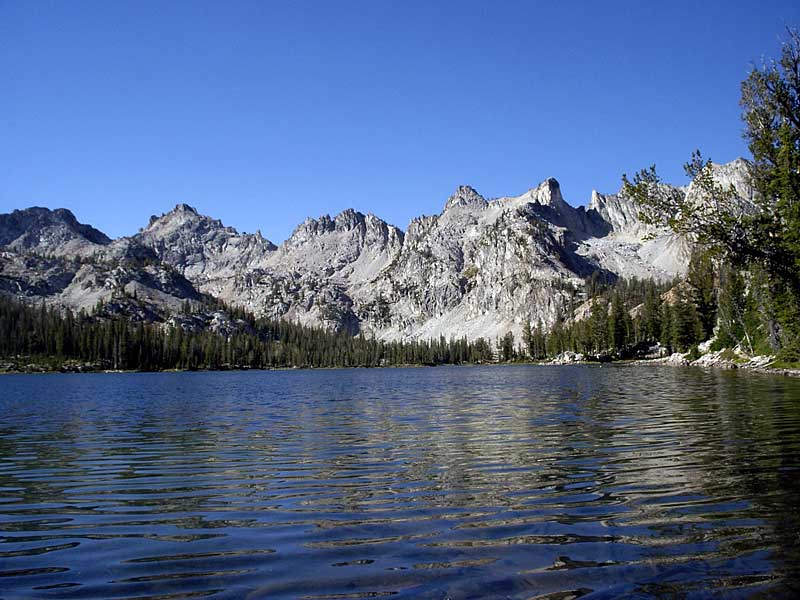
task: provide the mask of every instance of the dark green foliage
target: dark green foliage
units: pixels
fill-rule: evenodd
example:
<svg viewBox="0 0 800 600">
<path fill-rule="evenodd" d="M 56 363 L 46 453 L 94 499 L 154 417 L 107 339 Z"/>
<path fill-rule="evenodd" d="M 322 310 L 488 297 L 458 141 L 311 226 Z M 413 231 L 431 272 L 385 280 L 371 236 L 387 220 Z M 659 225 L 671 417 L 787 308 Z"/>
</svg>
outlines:
<svg viewBox="0 0 800 600">
<path fill-rule="evenodd" d="M 670 352 L 677 351 L 685 352 L 706 338 L 692 289 L 686 282 L 673 281 L 666 283 L 633 278 L 618 280 L 611 284 L 591 287 L 596 293 L 585 300 L 591 308 L 588 317 L 577 321 L 558 320 L 550 331 L 545 334 L 539 326 L 534 330 L 529 326 L 522 331 L 528 357 L 538 360 L 556 356 L 566 351 L 579 352 L 591 358 L 606 358 L 613 356 L 624 358 L 638 355 L 659 342 Z M 713 295 L 709 310 L 716 314 L 716 305 Z"/>
<path fill-rule="evenodd" d="M 660 328 L 658 338 L 659 343 L 663 346 L 667 348 L 670 353 L 673 351 L 673 326 L 672 322 L 674 317 L 674 312 L 672 306 L 666 302 L 661 303 L 660 318 Z"/>
<path fill-rule="evenodd" d="M 714 350 L 735 346 L 739 340 L 745 339 L 744 318 L 746 307 L 746 289 L 742 272 L 724 264 L 720 271 L 718 302 L 718 328 L 716 341 L 712 348 Z"/>
<path fill-rule="evenodd" d="M 513 360 L 516 356 L 514 345 L 514 338 L 513 333 L 509 331 L 500 340 L 498 345 L 501 360 L 507 362 Z"/>
<path fill-rule="evenodd" d="M 779 59 L 754 68 L 742 84 L 741 103 L 746 137 L 752 156 L 749 181 L 750 192 L 742 203 L 737 191 L 714 181 L 712 163 L 695 152 L 686 167 L 687 174 L 693 179 L 696 196 L 691 199 L 676 189 L 662 186 L 654 166 L 640 171 L 631 181 L 623 175 L 624 193 L 636 200 L 645 221 L 666 226 L 698 242 L 724 262 L 744 271 L 751 280 L 745 288 L 732 276 L 720 285 L 720 344 L 742 343 L 751 352 L 779 350 L 781 359 L 791 362 L 800 356 L 800 167 L 800 33 L 790 29 Z M 696 293 L 693 299 L 705 334 L 709 334 L 713 319 L 707 286 L 702 281 L 703 270 L 708 266 L 700 263 L 690 279 Z"/>
<path fill-rule="evenodd" d="M 787 348 L 793 338 L 792 334 L 785 335 L 781 345 L 780 331 L 774 327 L 778 321 L 775 300 L 780 295 L 775 287 L 771 289 L 765 272 L 757 267 L 745 272 L 724 264 L 720 269 L 718 299 L 718 322 L 716 339 L 712 349 L 716 350 L 726 347 L 741 345 L 749 354 L 772 354 L 782 345 Z M 790 294 L 784 301 L 790 303 L 794 297 Z M 789 311 L 795 310 L 790 306 Z"/>
<path fill-rule="evenodd" d="M 789 29 L 789 38 L 783 45 L 780 59 L 753 70 L 742 84 L 741 105 L 746 126 L 745 135 L 754 160 L 754 182 L 764 209 L 758 216 L 757 230 L 760 235 L 751 241 L 751 245 L 760 247 L 750 254 L 755 258 L 764 258 L 768 272 L 781 274 L 797 290 L 800 273 L 800 152 L 800 32 Z"/>
<path fill-rule="evenodd" d="M 608 329 L 609 335 L 608 340 L 612 348 L 617 349 L 624 348 L 630 340 L 632 331 L 632 320 L 622 301 L 621 297 L 618 293 L 614 293 L 612 297 L 611 306 L 608 316 Z"/>
<path fill-rule="evenodd" d="M 562 321 L 561 320 L 557 320 L 546 339 L 546 348 L 548 356 L 555 356 L 565 351 L 573 349 L 569 343 L 569 338 L 570 330 L 566 329 Z"/>
<path fill-rule="evenodd" d="M 599 271 L 594 271 L 590 276 L 585 279 L 584 287 L 587 297 L 596 297 L 600 295 L 611 286 L 611 281 Z"/>
<path fill-rule="evenodd" d="M 771 297 L 775 299 L 772 307 L 776 325 L 774 334 L 779 341 L 780 351 L 779 355 L 782 361 L 789 363 L 800 362 L 800 294 L 794 286 L 783 282 L 773 282 L 771 289 Z M 772 332 L 770 331 L 766 336 L 770 339 Z"/>
<path fill-rule="evenodd" d="M 219 304 L 232 318 L 242 320 L 237 332 L 227 337 L 208 330 L 193 332 L 156 323 L 132 322 L 123 318 L 112 319 L 60 313 L 43 305 L 36 307 L 20 304 L 0 295 L 0 357 L 54 366 L 70 361 L 90 363 L 109 369 L 138 370 L 258 368 L 285 367 L 340 367 L 416 364 L 455 364 L 493 361 L 491 345 L 482 339 L 469 343 L 465 339 L 400 342 L 384 342 L 362 336 L 353 337 L 345 333 L 334 333 L 278 320 L 257 319 L 243 310 Z"/>
<path fill-rule="evenodd" d="M 717 287 L 716 283 L 717 269 L 710 253 L 696 248 L 691 257 L 686 278 L 690 290 L 689 299 L 696 309 L 702 330 L 702 340 L 712 337 L 717 318 Z"/>
<path fill-rule="evenodd" d="M 606 302 L 598 299 L 592 306 L 591 315 L 588 320 L 589 338 L 590 345 L 586 349 L 592 353 L 599 353 L 605 351 L 609 346 L 609 330 L 608 307 Z"/>
<path fill-rule="evenodd" d="M 661 301 L 660 297 L 656 289 L 651 287 L 647 292 L 643 304 L 641 317 L 638 322 L 636 342 L 660 340 L 662 328 Z"/>
<path fill-rule="evenodd" d="M 688 351 L 691 347 L 704 340 L 705 336 L 702 323 L 698 312 L 691 300 L 682 295 L 670 308 L 670 323 L 669 325 L 670 345 L 675 351 L 682 352 Z"/>
<path fill-rule="evenodd" d="M 526 322 L 523 327 L 523 340 L 527 354 L 529 359 L 534 360 L 542 360 L 548 357 L 548 352 L 547 347 L 548 341 L 548 337 L 545 333 L 541 323 L 537 324 L 535 329 L 531 328 L 530 323 Z"/>
</svg>

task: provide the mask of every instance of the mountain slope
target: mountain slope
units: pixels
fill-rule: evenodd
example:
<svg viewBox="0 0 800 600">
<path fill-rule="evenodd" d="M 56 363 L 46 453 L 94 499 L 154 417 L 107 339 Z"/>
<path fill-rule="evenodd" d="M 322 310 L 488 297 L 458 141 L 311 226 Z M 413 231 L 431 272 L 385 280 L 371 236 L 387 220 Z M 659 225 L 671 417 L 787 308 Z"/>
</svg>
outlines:
<svg viewBox="0 0 800 600">
<path fill-rule="evenodd" d="M 0 292 L 33 302 L 42 300 L 61 307 L 77 309 L 134 297 L 143 319 L 163 319 L 187 302 L 200 303 L 204 294 L 261 315 L 388 339 L 424 339 L 436 337 L 496 338 L 510 331 L 519 336 L 526 321 L 547 326 L 569 315 L 582 300 L 583 280 L 594 272 L 605 278 L 633 276 L 668 280 L 685 270 L 692 247 L 688 241 L 643 223 L 633 203 L 622 194 L 593 194 L 588 206 L 575 208 L 564 200 L 557 180 L 550 178 L 521 195 L 488 200 L 468 185 L 457 188 L 438 215 L 414 218 L 405 233 L 373 215 L 350 210 L 305 221 L 278 247 L 261 235 L 238 232 L 182 203 L 159 217 L 152 216 L 147 226 L 133 236 L 112 240 L 91 227 L 78 223 L 69 211 L 34 208 L 0 216 Z M 733 185 L 747 202 L 747 161 L 740 160 L 715 167 L 719 181 Z M 678 193 L 697 194 L 691 185 Z"/>
</svg>

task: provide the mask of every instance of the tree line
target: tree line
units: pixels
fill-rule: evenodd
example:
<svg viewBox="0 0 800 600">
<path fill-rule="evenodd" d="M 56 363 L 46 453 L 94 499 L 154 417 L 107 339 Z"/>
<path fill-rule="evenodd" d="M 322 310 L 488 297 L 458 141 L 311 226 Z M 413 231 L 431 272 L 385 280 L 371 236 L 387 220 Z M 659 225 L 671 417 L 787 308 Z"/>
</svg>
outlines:
<svg viewBox="0 0 800 600">
<path fill-rule="evenodd" d="M 17 364 L 34 364 L 57 368 L 69 362 L 80 362 L 100 368 L 117 370 L 220 369 L 307 367 L 366 367 L 420 364 L 432 365 L 488 362 L 493 360 L 493 349 L 487 341 L 480 339 L 470 342 L 465 339 L 389 342 L 361 335 L 355 337 L 280 320 L 258 319 L 240 308 L 222 307 L 238 325 L 234 333 L 225 335 L 209 330 L 194 331 L 161 323 L 135 322 L 123 317 L 111 318 L 59 310 L 43 305 L 33 306 L 0 296 L 0 356 Z"/>
<path fill-rule="evenodd" d="M 709 350 L 738 347 L 750 354 L 774 354 L 781 351 L 774 324 L 781 306 L 775 304 L 770 293 L 769 277 L 762 271 L 753 269 L 746 271 L 719 260 L 711 253 L 698 248 L 691 258 L 685 277 L 666 282 L 635 278 L 603 283 L 587 282 L 585 310 L 564 316 L 548 329 L 542 323 L 524 324 L 521 345 L 517 347 L 511 334 L 507 334 L 498 344 L 499 354 L 503 360 L 523 359 L 547 360 L 569 351 L 583 354 L 589 359 L 633 358 L 652 354 L 655 346 L 658 353 L 688 352 L 697 357 L 699 343 L 710 341 Z M 784 350 L 783 355 L 792 360 Z"/>
</svg>

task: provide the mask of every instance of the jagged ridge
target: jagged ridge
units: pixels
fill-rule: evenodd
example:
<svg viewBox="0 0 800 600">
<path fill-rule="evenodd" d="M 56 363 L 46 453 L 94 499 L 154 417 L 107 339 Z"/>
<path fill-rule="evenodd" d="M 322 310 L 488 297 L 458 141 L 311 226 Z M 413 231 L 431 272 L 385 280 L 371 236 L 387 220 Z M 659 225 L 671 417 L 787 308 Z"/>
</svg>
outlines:
<svg viewBox="0 0 800 600">
<path fill-rule="evenodd" d="M 280 247 L 256 233 L 240 233 L 182 203 L 161 217 L 152 216 L 147 226 L 134 235 L 113 241 L 92 227 L 78 223 L 70 211 L 35 208 L 0 216 L 0 244 L 5 250 L 0 261 L 0 293 L 72 308 L 88 308 L 99 300 L 106 302 L 134 296 L 147 299 L 149 309 L 142 318 L 165 319 L 186 301 L 199 302 L 203 293 L 262 315 L 390 339 L 445 337 L 494 338 L 510 331 L 519 334 L 525 321 L 549 325 L 572 310 L 584 278 L 597 270 L 608 276 L 633 276 L 668 279 L 685 269 L 690 249 L 687 241 L 641 223 L 633 203 L 623 196 L 594 193 L 587 207 L 574 208 L 564 200 L 557 180 L 550 178 L 521 195 L 486 201 L 473 187 L 459 186 L 438 215 L 414 218 L 405 233 L 375 216 L 348 209 L 337 215 L 305 220 Z M 720 180 L 734 185 L 744 198 L 748 163 L 740 160 L 718 167 Z M 30 265 L 31 255 L 82 259 L 84 264 L 72 263 Z"/>
</svg>

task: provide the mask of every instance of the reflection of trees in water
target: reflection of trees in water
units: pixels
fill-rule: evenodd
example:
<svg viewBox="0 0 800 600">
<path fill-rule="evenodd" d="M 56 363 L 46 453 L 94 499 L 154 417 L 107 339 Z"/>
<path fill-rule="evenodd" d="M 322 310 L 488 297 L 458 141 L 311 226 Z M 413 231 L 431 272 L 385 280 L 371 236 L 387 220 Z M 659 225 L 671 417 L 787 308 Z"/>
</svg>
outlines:
<svg viewBox="0 0 800 600">
<path fill-rule="evenodd" d="M 550 520 L 566 524 L 595 524 L 602 521 L 654 560 L 679 545 L 719 562 L 775 545 L 774 559 L 790 567 L 798 565 L 799 516 L 796 509 L 800 480 L 793 476 L 800 463 L 800 382 L 743 374 L 671 368 L 653 369 L 595 367 L 555 369 L 483 369 L 479 387 L 466 372 L 457 385 L 443 388 L 423 401 L 414 396 L 408 404 L 355 395 L 346 424 L 330 412 L 318 425 L 318 430 L 340 431 L 330 441 L 330 448 L 352 446 L 361 450 L 337 455 L 327 466 L 326 476 L 369 465 L 387 464 L 391 476 L 370 480 L 383 486 L 355 486 L 335 497 L 349 510 L 385 507 L 473 509 L 476 526 L 526 525 Z M 542 510 L 540 519 L 529 513 L 532 509 Z"/>
<path fill-rule="evenodd" d="M 721 429 L 717 432 L 704 427 L 701 432 L 721 446 L 715 468 L 709 470 L 703 485 L 709 496 L 728 494 L 747 499 L 751 506 L 741 511 L 742 515 L 764 520 L 770 527 L 772 536 L 759 531 L 758 542 L 762 547 L 771 547 L 773 559 L 784 568 L 788 586 L 800 587 L 800 492 L 800 381 L 790 378 L 719 372 L 708 375 L 714 379 L 716 417 L 715 421 Z"/>
<path fill-rule="evenodd" d="M 460 385 L 445 386 L 421 400 L 412 389 L 410 402 L 380 400 L 379 393 L 371 397 L 350 393 L 350 403 L 340 403 L 338 409 L 314 414 L 313 434 L 309 433 L 304 456 L 310 461 L 316 451 L 330 456 L 325 474 L 331 476 L 364 463 L 394 465 L 396 482 L 433 492 L 430 503 L 461 505 L 519 505 L 527 491 L 530 496 L 549 488 L 559 491 L 577 482 L 572 478 L 596 476 L 598 485 L 610 483 L 613 472 L 604 465 L 613 454 L 604 454 L 602 449 L 613 445 L 614 438 L 625 433 L 630 420 L 616 414 L 617 402 L 607 397 L 625 392 L 624 384 L 606 389 L 591 371 L 576 369 L 515 369 L 511 378 L 507 369 L 487 369 L 480 372 L 480 381 L 459 381 Z M 636 401 L 629 406 L 637 419 L 647 410 Z"/>
<path fill-rule="evenodd" d="M 284 577 L 294 582 L 290 557 L 317 557 L 330 575 L 346 567 L 330 565 L 369 557 L 382 570 L 381 556 L 395 566 L 427 565 L 433 579 L 450 562 L 463 570 L 481 565 L 504 581 L 524 569 L 536 569 L 535 580 L 553 582 L 560 571 L 583 573 L 585 587 L 592 587 L 591 565 L 625 579 L 629 568 L 653 574 L 683 560 L 715 577 L 739 557 L 766 547 L 776 565 L 797 573 L 800 523 L 797 507 L 800 459 L 800 381 L 678 368 L 602 367 L 457 368 L 252 374 L 172 375 L 181 387 L 155 387 L 154 397 L 143 399 L 140 385 L 117 389 L 113 400 L 100 398 L 57 411 L 57 419 L 36 419 L 34 409 L 0 430 L 0 485 L 44 515 L 70 512 L 67 518 L 100 532 L 123 526 L 120 535 L 154 534 L 177 542 L 224 533 L 227 543 L 266 550 L 273 525 L 285 536 L 277 555 L 288 559 Z M 72 527 L 52 522 L 44 528 Z M 366 541 L 348 547 L 355 537 Z"/>
</svg>

